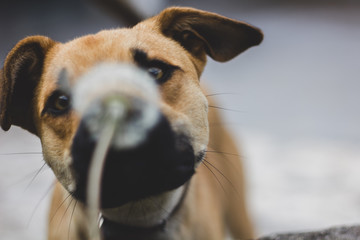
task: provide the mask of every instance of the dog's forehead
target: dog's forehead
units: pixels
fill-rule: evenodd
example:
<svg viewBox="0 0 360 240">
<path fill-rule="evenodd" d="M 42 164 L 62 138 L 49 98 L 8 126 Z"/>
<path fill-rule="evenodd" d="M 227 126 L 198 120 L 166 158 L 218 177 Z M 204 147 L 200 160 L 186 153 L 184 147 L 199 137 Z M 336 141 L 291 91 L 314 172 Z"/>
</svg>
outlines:
<svg viewBox="0 0 360 240">
<path fill-rule="evenodd" d="M 178 43 L 164 36 L 156 31 L 140 25 L 130 29 L 126 29 L 105 30 L 93 35 L 84 36 L 63 44 L 60 44 L 54 48 L 53 54 L 47 69 L 50 74 L 58 76 L 62 69 L 66 69 L 71 79 L 75 79 L 97 64 L 105 62 L 119 62 L 134 63 L 133 54 L 135 50 L 140 50 L 146 53 L 148 57 L 164 61 L 175 66 L 186 69 L 190 69 L 191 62 L 188 55 Z"/>
</svg>

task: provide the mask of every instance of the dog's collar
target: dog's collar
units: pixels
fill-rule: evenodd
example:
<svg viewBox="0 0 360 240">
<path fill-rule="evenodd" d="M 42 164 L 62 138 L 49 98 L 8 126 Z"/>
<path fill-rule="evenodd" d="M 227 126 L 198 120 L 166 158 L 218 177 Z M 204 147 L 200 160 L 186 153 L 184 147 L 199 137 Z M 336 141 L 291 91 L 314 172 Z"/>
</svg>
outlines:
<svg viewBox="0 0 360 240">
<path fill-rule="evenodd" d="M 166 226 L 168 221 L 179 211 L 184 201 L 187 194 L 190 182 L 187 182 L 184 187 L 184 191 L 178 203 L 169 215 L 167 219 L 165 219 L 159 224 L 147 227 L 130 226 L 110 221 L 104 218 L 104 221 L 101 228 L 105 239 L 108 240 L 116 240 L 120 238 L 123 239 L 135 239 L 133 240 L 142 239 L 147 239 L 154 234 L 159 233 L 165 231 Z M 110 229 L 116 229 L 117 234 L 113 234 Z"/>
</svg>

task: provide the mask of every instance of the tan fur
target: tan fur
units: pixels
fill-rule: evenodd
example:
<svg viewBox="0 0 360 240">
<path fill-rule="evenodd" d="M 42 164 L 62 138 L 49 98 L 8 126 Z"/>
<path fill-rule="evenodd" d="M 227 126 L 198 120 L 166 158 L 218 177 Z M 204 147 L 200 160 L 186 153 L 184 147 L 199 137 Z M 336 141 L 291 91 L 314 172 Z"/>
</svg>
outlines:
<svg viewBox="0 0 360 240">
<path fill-rule="evenodd" d="M 261 32 L 247 24 L 228 19 L 218 15 L 187 8 L 172 8 L 166 10 L 159 15 L 143 22 L 130 29 L 119 29 L 103 31 L 96 34 L 82 37 L 64 44 L 40 36 L 27 38 L 16 45 L 6 59 L 0 83 L 1 101 L 0 124 L 6 130 L 12 124 L 20 126 L 39 136 L 41 140 L 45 160 L 54 172 L 58 180 L 54 193 L 49 216 L 49 240 L 62 240 L 67 239 L 76 240 L 87 239 L 85 209 L 83 205 L 71 197 L 66 190 L 72 190 L 74 179 L 69 167 L 72 160 L 70 153 L 71 144 L 80 120 L 76 112 L 56 118 L 42 114 L 46 99 L 56 88 L 57 80 L 62 69 L 66 69 L 69 75 L 70 85 L 74 85 L 78 78 L 99 62 L 124 62 L 133 63 L 131 49 L 138 48 L 146 52 L 149 58 L 154 58 L 165 61 L 183 70 L 175 72 L 170 81 L 160 86 L 161 100 L 159 104 L 162 112 L 169 120 L 176 131 L 184 131 L 191 136 L 195 152 L 208 144 L 208 150 L 237 154 L 237 149 L 231 137 L 223 126 L 217 112 L 213 108 L 208 112 L 207 101 L 198 81 L 206 63 L 206 54 L 218 61 L 227 61 L 249 47 L 260 43 L 262 38 Z M 244 188 L 241 161 L 237 155 L 230 155 L 208 152 L 204 162 L 200 164 L 190 182 L 186 196 L 180 210 L 168 221 L 166 231 L 157 234 L 155 239 L 177 239 L 198 240 L 223 239 L 228 231 L 237 239 L 249 239 L 253 237 L 253 230 L 245 207 Z M 26 74 L 39 76 L 33 97 L 27 100 L 31 102 L 31 118 L 26 120 L 16 116 L 23 105 L 10 104 L 13 90 L 9 82 L 24 82 L 24 76 L 18 73 L 18 68 L 26 68 Z M 218 43 L 218 39 L 214 40 L 219 34 L 224 35 L 224 43 Z M 36 60 L 30 66 L 23 63 L 28 59 Z M 27 44 L 35 41 L 35 45 L 20 51 Z M 209 132 L 209 123 L 217 123 Z M 160 201 L 165 195 L 154 196 Z M 215 33 L 208 33 L 212 26 Z"/>
</svg>

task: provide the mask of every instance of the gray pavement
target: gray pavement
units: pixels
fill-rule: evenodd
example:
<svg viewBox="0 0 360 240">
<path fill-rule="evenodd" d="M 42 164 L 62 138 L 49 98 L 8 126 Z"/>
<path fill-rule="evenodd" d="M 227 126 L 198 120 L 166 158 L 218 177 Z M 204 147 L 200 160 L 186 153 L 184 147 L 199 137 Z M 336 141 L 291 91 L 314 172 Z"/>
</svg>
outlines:
<svg viewBox="0 0 360 240">
<path fill-rule="evenodd" d="M 248 185 L 249 206 L 259 235 L 276 232 L 306 230 L 314 230 L 335 225 L 360 223 L 360 120 L 360 46 L 360 6 L 353 1 L 317 1 L 307 1 L 295 4 L 265 1 L 196 1 L 170 1 L 166 3 L 157 0 L 150 10 L 144 1 L 139 5 L 148 14 L 167 4 L 186 5 L 213 11 L 241 20 L 245 20 L 263 29 L 266 38 L 261 46 L 251 49 L 229 63 L 221 64 L 210 60 L 201 82 L 213 93 L 232 93 L 215 96 L 219 106 L 237 111 L 223 111 L 226 123 L 238 140 L 243 153 Z M 50 195 L 49 188 L 53 183 L 52 173 L 46 166 L 41 169 L 43 162 L 40 154 L 26 154 L 6 155 L 2 153 L 17 153 L 40 152 L 40 143 L 35 137 L 17 128 L 13 128 L 8 133 L 0 132 L 0 239 L 13 240 L 23 239 L 38 240 L 46 239 L 46 214 Z M 1 66 L 7 53 L 16 42 L 26 36 L 36 34 L 47 35 L 59 41 L 66 41 L 84 34 L 119 25 L 92 6 L 79 1 L 36 1 L 5 1 L 0 7 L 0 59 Z"/>
</svg>

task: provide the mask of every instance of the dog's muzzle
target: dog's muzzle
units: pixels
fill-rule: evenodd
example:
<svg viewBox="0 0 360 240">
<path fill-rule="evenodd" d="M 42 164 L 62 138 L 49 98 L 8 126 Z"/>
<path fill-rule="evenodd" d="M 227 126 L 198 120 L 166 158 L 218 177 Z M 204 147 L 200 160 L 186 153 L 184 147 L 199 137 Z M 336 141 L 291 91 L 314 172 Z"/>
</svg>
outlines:
<svg viewBox="0 0 360 240">
<path fill-rule="evenodd" d="M 76 186 L 73 194 L 77 199 L 86 202 L 86 192 L 88 188 L 88 179 L 90 164 L 94 151 L 100 140 L 102 131 L 111 117 L 116 116 L 116 122 L 111 142 L 105 158 L 100 187 L 100 200 L 102 208 L 110 208 L 120 206 L 131 201 L 137 200 L 177 188 L 187 182 L 194 173 L 194 164 L 195 158 L 193 149 L 187 136 L 174 132 L 169 121 L 159 108 L 160 96 L 155 82 L 148 73 L 134 66 L 118 64 L 103 64 L 93 68 L 78 80 L 73 92 L 74 108 L 80 116 L 81 120 L 72 145 L 72 166 L 73 174 L 76 180 Z"/>
</svg>

